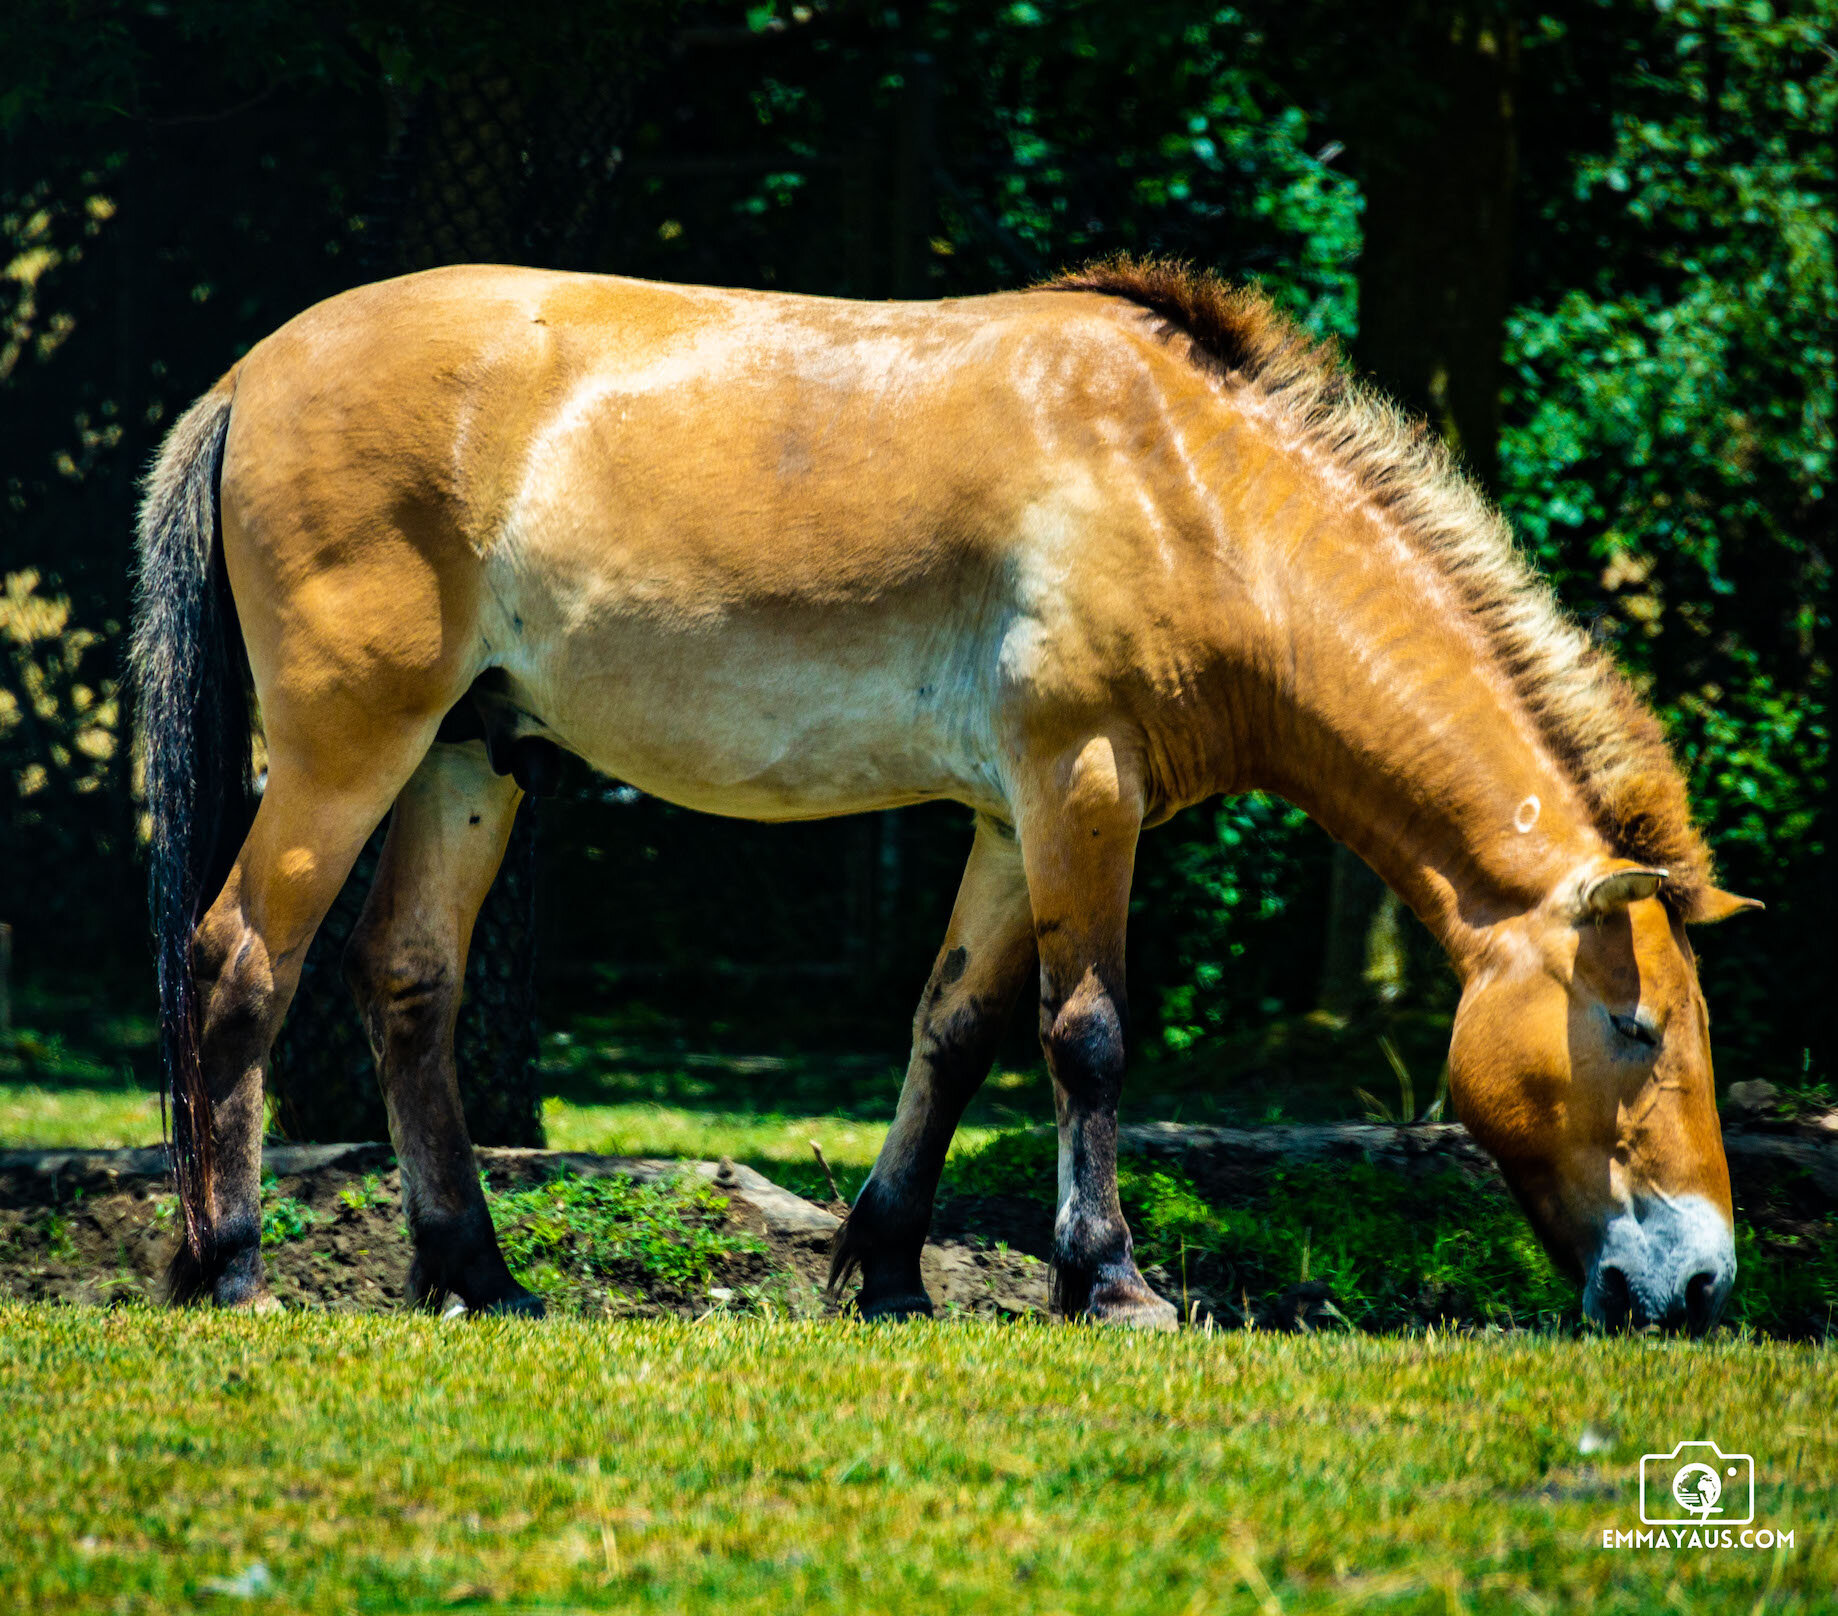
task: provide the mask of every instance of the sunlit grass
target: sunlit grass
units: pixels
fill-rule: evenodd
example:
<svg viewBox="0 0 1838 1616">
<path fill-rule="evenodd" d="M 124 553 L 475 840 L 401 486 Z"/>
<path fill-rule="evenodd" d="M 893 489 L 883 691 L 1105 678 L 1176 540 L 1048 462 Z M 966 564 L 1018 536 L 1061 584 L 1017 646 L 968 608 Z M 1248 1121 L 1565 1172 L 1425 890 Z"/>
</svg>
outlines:
<svg viewBox="0 0 1838 1616">
<path fill-rule="evenodd" d="M 0 1308 L 0 1469 L 0 1608 L 54 1611 L 199 1609 L 211 1579 L 263 1585 L 263 1610 L 430 1609 L 473 1605 L 788 1612 L 1186 1611 L 1824 1611 L 1838 1572 L 1831 1480 L 1838 1466 L 1828 1352 L 1730 1342 L 1281 1338 L 1237 1332 L 1148 1338 L 1065 1327 L 793 1325 L 728 1321 L 607 1325 L 291 1315 L 276 1318 Z M 1758 1523 L 1795 1531 L 1795 1547 L 1781 1552 L 1605 1551 L 1601 1531 L 1638 1523 L 1638 1456 L 1701 1435 L 1755 1455 Z"/>
<path fill-rule="evenodd" d="M 155 1144 L 161 1139 L 160 1104 L 157 1095 L 131 1088 L 46 1088 L 27 1083 L 0 1082 L 0 1148 L 109 1148 Z"/>
<path fill-rule="evenodd" d="M 845 1192 L 853 1192 L 870 1169 L 891 1120 L 896 1093 L 887 1095 L 887 1120 L 871 1122 L 834 1114 L 798 1115 L 703 1110 L 640 1102 L 584 1106 L 553 1098 L 544 1103 L 544 1126 L 551 1148 L 643 1157 L 728 1158 L 754 1167 L 787 1186 L 809 1191 L 822 1181 L 810 1143 L 815 1139 Z M 1003 1131 L 998 1127 L 967 1124 L 960 1129 L 952 1146 L 955 1154 L 980 1148 Z"/>
</svg>

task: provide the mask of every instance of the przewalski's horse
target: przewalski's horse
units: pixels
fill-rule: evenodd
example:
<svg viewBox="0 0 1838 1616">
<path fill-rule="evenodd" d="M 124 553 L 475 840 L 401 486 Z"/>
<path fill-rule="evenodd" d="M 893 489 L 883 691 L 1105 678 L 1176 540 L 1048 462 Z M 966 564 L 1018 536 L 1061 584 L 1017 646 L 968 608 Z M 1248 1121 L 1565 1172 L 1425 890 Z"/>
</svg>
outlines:
<svg viewBox="0 0 1838 1616">
<path fill-rule="evenodd" d="M 153 474 L 141 522 L 141 604 L 134 649 L 144 721 L 164 1030 L 187 1239 L 173 1275 L 176 1296 L 263 1302 L 258 1193 L 264 1062 L 315 930 L 370 832 L 393 807 L 386 850 L 347 964 L 377 1058 L 405 1183 L 418 1299 L 530 1309 L 497 1248 L 456 1093 L 451 1041 L 470 930 L 520 800 L 514 767 L 538 736 L 665 800 L 730 816 L 794 820 L 950 797 L 977 814 L 970 863 L 916 1019 L 913 1054 L 891 1133 L 835 1247 L 836 1279 L 860 1267 L 865 1314 L 929 1312 L 918 1261 L 946 1148 L 1015 996 L 1035 978 L 1060 1136 L 1055 1292 L 1067 1313 L 1150 1325 L 1174 1317 L 1136 1268 L 1114 1178 L 1126 1035 L 1124 929 L 1138 831 L 1214 794 L 1258 788 L 1285 795 L 1373 864 L 1442 941 L 1464 984 L 1449 1061 L 1453 1100 L 1601 1321 L 1709 1326 L 1736 1268 L 1704 1006 L 1684 926 L 1745 907 L 1716 888 L 1659 726 L 1518 560 L 1505 527 L 1424 432 L 1360 389 L 1258 296 L 1170 266 L 1117 261 L 1026 292 L 942 303 L 866 304 L 489 267 L 446 269 L 358 289 L 310 310 L 261 343 L 175 426 Z M 266 791 L 231 865 L 246 769 L 245 653 L 269 753 Z"/>
</svg>

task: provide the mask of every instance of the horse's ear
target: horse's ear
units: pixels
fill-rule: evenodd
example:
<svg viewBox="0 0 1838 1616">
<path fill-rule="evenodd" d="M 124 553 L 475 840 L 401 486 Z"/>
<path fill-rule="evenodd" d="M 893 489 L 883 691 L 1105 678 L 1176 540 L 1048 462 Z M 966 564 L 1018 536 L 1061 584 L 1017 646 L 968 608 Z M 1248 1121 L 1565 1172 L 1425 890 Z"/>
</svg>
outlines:
<svg viewBox="0 0 1838 1616">
<path fill-rule="evenodd" d="M 1696 900 L 1685 917 L 1688 924 L 1714 924 L 1746 911 L 1765 909 L 1761 901 L 1741 896 L 1712 887 L 1706 889 Z"/>
<path fill-rule="evenodd" d="M 1599 918 L 1609 915 L 1633 902 L 1654 896 L 1669 873 L 1664 869 L 1639 866 L 1630 863 L 1622 865 L 1597 876 L 1585 885 L 1582 896 L 1584 913 Z"/>
</svg>

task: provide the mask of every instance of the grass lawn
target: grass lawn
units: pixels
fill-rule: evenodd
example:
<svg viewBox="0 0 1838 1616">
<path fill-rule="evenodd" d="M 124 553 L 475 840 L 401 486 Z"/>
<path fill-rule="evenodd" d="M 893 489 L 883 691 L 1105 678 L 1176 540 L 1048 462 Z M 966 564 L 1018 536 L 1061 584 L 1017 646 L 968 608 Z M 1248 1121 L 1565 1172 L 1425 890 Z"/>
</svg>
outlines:
<svg viewBox="0 0 1838 1616">
<path fill-rule="evenodd" d="M 0 1082 L 0 1148 L 67 1148 L 98 1149 L 155 1144 L 161 1140 L 160 1102 L 157 1094 L 134 1087 L 91 1088 Z"/>
<path fill-rule="evenodd" d="M 1828 1355 L 1801 1347 L 1611 1341 L 1297 1338 L 1238 1332 L 1143 1338 L 1084 1329 L 956 1324 L 885 1328 L 732 1320 L 626 1326 L 305 1315 L 266 1318 L 0 1307 L 0 1607 L 49 1611 L 223 1609 L 238 1588 L 268 1610 L 657 1608 L 738 1611 L 1385 1611 L 1808 1612 L 1832 1609 L 1838 1575 L 1832 1479 L 1838 1468 Z M 1755 1457 L 1757 1525 L 1794 1531 L 1794 1547 L 1766 1552 L 1604 1549 L 1602 1530 L 1638 1524 L 1638 1456 L 1705 1435 Z"/>
<path fill-rule="evenodd" d="M 1838 1609 L 1838 1424 L 1831 1416 L 1831 1349 L 1767 1343 L 1728 1330 L 1706 1344 L 1528 1334 L 1278 1335 L 1238 1330 L 1144 1338 L 1063 1326 L 946 1322 L 893 1329 L 716 1313 L 697 1322 L 445 1321 L 405 1314 L 242 1316 L 0 1305 L 0 1611 L 719 1609 L 724 1612 L 1002 1611 L 1811 1612 Z M 1322 1278 L 1347 1307 L 1396 1324 L 1429 1282 L 1502 1302 L 1523 1323 L 1569 1307 L 1504 1198 L 1300 1171 L 1280 1175 L 1242 1205 L 1146 1162 L 1124 1162 L 1124 1185 L 1144 1255 L 1238 1293 Z M 617 1029 L 582 1022 L 545 1040 L 546 1121 L 552 1146 L 646 1156 L 734 1157 L 807 1194 L 827 1194 L 808 1142 L 818 1139 L 846 1193 L 859 1186 L 886 1129 L 899 1079 L 888 1062 L 837 1057 L 722 1057 L 621 1043 Z M 125 1018 L 85 1043 L 75 1016 L 0 1061 L 0 1144 L 140 1145 L 159 1137 L 157 1100 L 143 1088 L 152 1030 Z M 1639 1456 L 1702 1437 L 1755 1458 L 1757 1526 L 1793 1532 L 1791 1548 L 1604 1548 L 1603 1530 L 1639 1527 Z M 493 1201 L 515 1261 L 532 1275 L 578 1261 L 588 1236 L 694 1269 L 703 1236 L 614 1184 L 525 1190 Z M 958 1137 L 946 1190 L 966 1198 L 1051 1196 L 1051 1138 L 1013 1130 L 1049 1113 L 1037 1072 L 992 1079 Z M 1744 1256 L 1748 1318 L 1833 1291 L 1830 1248 Z"/>
</svg>

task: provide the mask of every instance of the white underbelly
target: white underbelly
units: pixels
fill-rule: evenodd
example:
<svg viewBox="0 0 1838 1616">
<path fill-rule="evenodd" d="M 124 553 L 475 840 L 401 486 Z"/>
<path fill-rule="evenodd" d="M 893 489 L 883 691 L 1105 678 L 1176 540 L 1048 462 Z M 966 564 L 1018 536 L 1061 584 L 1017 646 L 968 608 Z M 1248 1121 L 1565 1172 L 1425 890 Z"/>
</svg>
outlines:
<svg viewBox="0 0 1838 1616">
<path fill-rule="evenodd" d="M 1007 791 L 996 738 L 994 668 L 947 638 L 927 637 L 951 649 L 929 652 L 915 637 L 846 611 L 801 633 L 740 620 L 672 628 L 625 619 L 575 625 L 568 632 L 527 634 L 503 665 L 530 711 L 554 739 L 598 770 L 658 797 L 698 810 L 757 820 L 825 817 L 942 798 L 1007 817 Z"/>
</svg>

